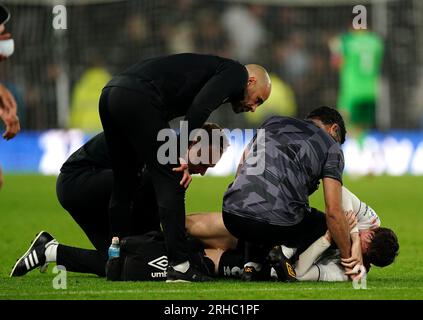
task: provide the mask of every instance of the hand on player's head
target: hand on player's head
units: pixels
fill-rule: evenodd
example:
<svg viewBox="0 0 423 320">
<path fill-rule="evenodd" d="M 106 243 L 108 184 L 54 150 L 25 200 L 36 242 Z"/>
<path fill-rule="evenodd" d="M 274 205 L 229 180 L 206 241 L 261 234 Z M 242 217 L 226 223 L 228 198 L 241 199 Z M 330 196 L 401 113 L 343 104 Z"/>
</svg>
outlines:
<svg viewBox="0 0 423 320">
<path fill-rule="evenodd" d="M 200 142 L 194 144 L 189 148 L 188 157 L 188 169 L 191 174 L 197 174 L 204 175 L 209 168 L 215 167 L 216 163 L 220 160 L 222 153 L 221 149 L 208 144 L 202 147 Z"/>
<path fill-rule="evenodd" d="M 205 123 L 197 134 L 195 142 L 190 145 L 188 153 L 188 166 L 191 174 L 199 174 L 204 175 L 208 169 L 214 167 L 221 158 L 223 154 L 229 145 L 228 139 L 222 128 L 218 125 L 214 123 Z"/>
<path fill-rule="evenodd" d="M 204 175 L 208 169 L 214 167 L 221 157 L 223 153 L 229 145 L 229 140 L 221 127 L 214 123 L 205 123 L 197 133 L 195 142 L 192 142 L 188 149 L 184 159 L 180 159 L 180 167 L 171 170 L 178 172 L 183 172 L 183 177 L 180 184 L 187 188 L 192 180 L 191 174 L 199 174 Z"/>
<path fill-rule="evenodd" d="M 350 211 L 345 212 L 347 222 L 349 226 L 349 229 L 350 231 L 354 229 L 354 228 L 357 224 L 357 220 L 355 214 L 352 210 L 348 210 Z"/>
<path fill-rule="evenodd" d="M 370 245 L 374 236 L 374 231 L 372 230 L 360 230 L 359 234 L 360 238 L 361 245 L 362 251 L 363 254 L 367 252 Z"/>
</svg>

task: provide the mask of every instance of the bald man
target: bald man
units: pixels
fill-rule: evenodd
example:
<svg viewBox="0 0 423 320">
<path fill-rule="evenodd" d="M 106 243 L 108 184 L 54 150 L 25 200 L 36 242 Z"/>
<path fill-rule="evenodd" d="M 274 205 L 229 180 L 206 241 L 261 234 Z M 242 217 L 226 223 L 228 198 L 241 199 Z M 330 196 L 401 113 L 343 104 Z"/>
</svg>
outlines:
<svg viewBox="0 0 423 320">
<path fill-rule="evenodd" d="M 114 179 L 114 184 L 109 207 L 111 238 L 128 236 L 130 228 L 130 213 L 133 194 L 137 179 L 137 169 L 144 164 L 150 173 L 157 197 L 160 218 L 167 244 L 169 264 L 167 275 L 167 282 L 186 281 L 208 281 L 209 279 L 190 266 L 188 259 L 189 254 L 185 237 L 185 191 L 191 180 L 187 166 L 186 151 L 191 141 L 184 141 L 182 133 L 177 139 L 172 152 L 178 153 L 174 163 L 159 163 L 158 152 L 162 142 L 158 142 L 158 133 L 163 129 L 169 129 L 169 121 L 182 115 L 187 122 L 186 137 L 194 130 L 202 127 L 212 112 L 224 103 L 231 103 L 234 113 L 253 111 L 269 97 L 271 89 L 270 79 L 265 69 L 257 65 L 243 65 L 233 60 L 211 55 L 204 55 L 184 53 L 141 61 L 114 77 L 103 90 L 100 98 L 99 111 L 111 160 Z"/>
</svg>

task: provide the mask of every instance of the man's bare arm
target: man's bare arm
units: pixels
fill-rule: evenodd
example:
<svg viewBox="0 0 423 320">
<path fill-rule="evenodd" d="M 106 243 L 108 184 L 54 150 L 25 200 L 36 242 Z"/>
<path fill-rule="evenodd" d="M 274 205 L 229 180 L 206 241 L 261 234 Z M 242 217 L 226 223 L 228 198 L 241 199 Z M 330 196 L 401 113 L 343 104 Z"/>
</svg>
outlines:
<svg viewBox="0 0 423 320">
<path fill-rule="evenodd" d="M 20 126 L 19 119 L 17 115 L 17 107 L 16 102 L 13 96 L 9 90 L 4 86 L 0 83 L 0 118 L 5 123 L 6 129 L 2 137 L 7 140 L 12 139 L 20 130 Z"/>
<path fill-rule="evenodd" d="M 341 263 L 345 268 L 349 269 L 353 269 L 357 264 L 359 265 L 363 265 L 363 261 L 361 249 L 361 242 L 358 231 L 357 232 L 351 233 L 352 245 L 351 254 L 351 258 L 347 259 L 341 259 Z M 348 270 L 345 275 L 353 276 L 357 273 L 353 270 Z"/>
<path fill-rule="evenodd" d="M 338 180 L 330 178 L 323 178 L 324 197 L 325 201 L 327 226 L 331 235 L 339 250 L 342 258 L 349 258 L 351 254 L 351 242 L 348 223 L 342 209 L 342 201 L 341 184 Z"/>
</svg>

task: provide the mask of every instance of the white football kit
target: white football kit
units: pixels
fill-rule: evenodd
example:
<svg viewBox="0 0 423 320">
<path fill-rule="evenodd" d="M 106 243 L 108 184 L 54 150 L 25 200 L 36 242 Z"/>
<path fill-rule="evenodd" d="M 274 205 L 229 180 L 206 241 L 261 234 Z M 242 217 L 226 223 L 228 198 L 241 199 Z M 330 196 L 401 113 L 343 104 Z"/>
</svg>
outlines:
<svg viewBox="0 0 423 320">
<path fill-rule="evenodd" d="M 338 249 L 329 249 L 330 243 L 322 236 L 317 240 L 299 256 L 299 258 L 295 265 L 295 269 L 298 281 L 348 281 L 348 276 L 344 274 L 345 270 L 341 263 L 340 254 Z M 355 214 L 358 222 L 356 227 L 350 232 L 357 232 L 360 230 L 367 230 L 374 226 L 380 227 L 380 219 L 374 210 L 365 203 L 361 201 L 351 192 L 346 188 L 342 186 L 342 206 L 344 211 L 352 210 Z M 290 252 L 289 248 L 283 248 L 283 252 Z"/>
</svg>

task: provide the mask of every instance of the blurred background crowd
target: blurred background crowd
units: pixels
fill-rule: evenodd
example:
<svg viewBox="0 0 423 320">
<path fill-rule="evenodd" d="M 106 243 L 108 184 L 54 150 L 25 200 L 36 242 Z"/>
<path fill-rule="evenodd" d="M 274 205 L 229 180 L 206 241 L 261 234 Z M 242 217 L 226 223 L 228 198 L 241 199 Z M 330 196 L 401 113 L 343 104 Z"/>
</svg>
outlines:
<svg viewBox="0 0 423 320">
<path fill-rule="evenodd" d="M 15 54 L 0 65 L 0 81 L 6 85 L 16 98 L 22 130 L 41 130 L 55 128 L 80 128 L 88 132 L 101 131 L 97 108 L 100 91 L 110 77 L 141 59 L 167 54 L 183 52 L 210 53 L 235 59 L 243 63 L 257 63 L 265 66 L 271 73 L 273 87 L 272 96 L 260 112 L 239 117 L 233 114 L 230 108 L 220 108 L 209 119 L 229 128 L 256 128 L 266 116 L 277 114 L 303 117 L 312 109 L 321 105 L 336 106 L 339 100 L 340 80 L 340 66 L 337 62 L 335 39 L 349 30 L 354 17 L 352 1 L 334 0 L 307 1 L 283 0 L 254 1 L 190 0 L 66 1 L 67 17 L 67 30 L 54 30 L 53 25 L 52 1 L 16 1 L 2 1 L 11 10 L 12 18 L 7 27 L 15 40 Z M 423 1 L 412 0 L 368 1 L 362 0 L 361 4 L 367 9 L 367 27 L 379 37 L 382 44 L 375 129 L 415 129 L 423 127 Z"/>
</svg>

